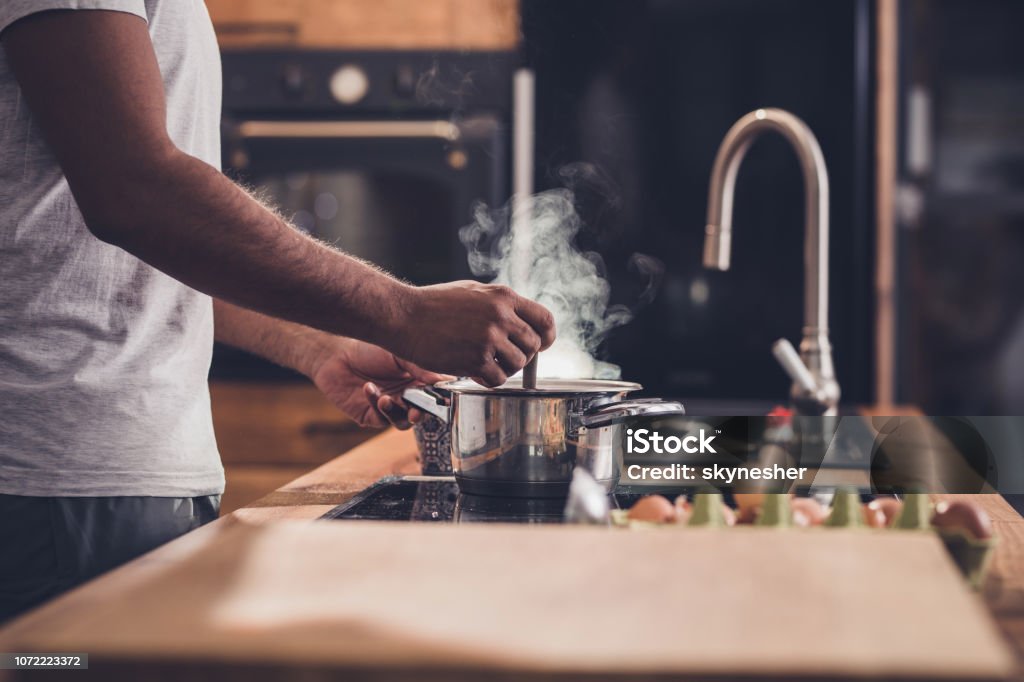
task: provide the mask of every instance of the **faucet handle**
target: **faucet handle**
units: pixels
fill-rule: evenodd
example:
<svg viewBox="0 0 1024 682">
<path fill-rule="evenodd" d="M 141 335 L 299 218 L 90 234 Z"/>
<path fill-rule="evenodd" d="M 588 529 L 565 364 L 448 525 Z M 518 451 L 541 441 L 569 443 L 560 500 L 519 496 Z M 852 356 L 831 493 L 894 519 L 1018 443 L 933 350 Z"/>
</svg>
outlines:
<svg viewBox="0 0 1024 682">
<path fill-rule="evenodd" d="M 776 341 L 772 346 L 773 355 L 793 381 L 811 396 L 816 396 L 822 389 L 791 343 L 787 339 L 783 338 Z"/>
<path fill-rule="evenodd" d="M 831 360 L 805 338 L 805 353 L 808 361 L 803 359 L 787 339 L 779 339 L 772 346 L 772 353 L 793 382 L 791 396 L 794 404 L 800 414 L 810 416 L 835 415 L 839 398 L 839 387 L 831 373 L 831 365 L 822 365 L 812 364 L 816 361 Z M 827 339 L 818 339 L 824 343 L 827 354 Z"/>
</svg>

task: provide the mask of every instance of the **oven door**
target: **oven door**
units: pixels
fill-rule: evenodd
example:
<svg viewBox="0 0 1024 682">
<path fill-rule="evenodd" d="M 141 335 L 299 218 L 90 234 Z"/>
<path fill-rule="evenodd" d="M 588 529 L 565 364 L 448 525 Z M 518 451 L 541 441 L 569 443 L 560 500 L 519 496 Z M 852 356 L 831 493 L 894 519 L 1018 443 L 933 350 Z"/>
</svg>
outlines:
<svg viewBox="0 0 1024 682">
<path fill-rule="evenodd" d="M 372 262 L 399 277 L 419 285 L 470 277 L 465 249 L 458 239 L 459 228 L 472 220 L 472 209 L 478 201 L 498 206 L 507 199 L 506 128 L 497 118 L 485 116 L 456 122 L 444 120 L 249 120 L 227 125 L 225 151 L 226 170 L 283 213 L 296 227 L 346 252 Z"/>
<path fill-rule="evenodd" d="M 481 201 L 493 206 L 503 204 L 508 198 L 507 127 L 497 118 L 484 115 L 456 122 L 444 120 L 246 120 L 225 123 L 224 170 L 307 233 L 346 252 L 369 261 L 404 280 L 421 285 L 471 277 L 466 252 L 458 237 L 460 227 L 471 222 L 474 206 Z M 221 379 L 273 378 L 292 374 L 218 343 L 210 376 Z"/>
</svg>

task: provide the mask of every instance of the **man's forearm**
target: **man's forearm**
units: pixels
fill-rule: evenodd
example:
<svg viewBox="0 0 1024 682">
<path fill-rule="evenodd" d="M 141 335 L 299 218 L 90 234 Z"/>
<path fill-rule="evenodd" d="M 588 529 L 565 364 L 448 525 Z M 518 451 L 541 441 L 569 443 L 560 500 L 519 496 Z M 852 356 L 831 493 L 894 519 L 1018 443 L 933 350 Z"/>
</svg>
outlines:
<svg viewBox="0 0 1024 682">
<path fill-rule="evenodd" d="M 309 326 L 387 346 L 391 332 L 400 325 L 411 288 L 374 267 L 320 243 L 299 232 L 211 166 L 176 150 L 171 150 L 147 166 L 146 173 L 121 180 L 127 191 L 115 211 L 99 210 L 93 216 L 83 207 L 91 227 L 98 235 L 192 287 L 241 306 Z"/>
<path fill-rule="evenodd" d="M 219 299 L 214 299 L 215 337 L 217 341 L 245 350 L 282 366 L 292 369 L 312 378 L 322 360 L 337 351 L 338 346 L 344 342 L 343 338 L 302 325 L 275 318 L 231 304 Z"/>
</svg>

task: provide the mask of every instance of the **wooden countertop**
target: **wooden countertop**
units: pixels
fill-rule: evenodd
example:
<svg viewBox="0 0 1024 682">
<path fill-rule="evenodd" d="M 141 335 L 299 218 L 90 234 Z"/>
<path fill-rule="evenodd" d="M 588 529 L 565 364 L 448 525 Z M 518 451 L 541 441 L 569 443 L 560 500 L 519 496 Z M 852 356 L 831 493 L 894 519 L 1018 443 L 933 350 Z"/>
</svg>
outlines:
<svg viewBox="0 0 1024 682">
<path fill-rule="evenodd" d="M 411 434 L 391 430 L 382 434 L 303 476 L 253 504 L 189 534 L 48 603 L 0 629 L 0 652 L 25 651 L 18 643 L 31 642 L 36 650 L 48 641 L 48 633 L 57 632 L 80 620 L 83 615 L 105 607 L 121 597 L 148 585 L 160 585 L 160 577 L 198 556 L 219 556 L 218 552 L 231 546 L 233 528 L 282 520 L 312 520 L 349 498 L 385 475 L 418 473 L 416 450 Z M 1016 679 L 1024 680 L 1024 519 L 998 495 L 969 496 L 984 505 L 991 515 L 1000 540 L 982 598 L 1015 653 L 1018 664 Z M 187 652 L 175 650 L 174 642 L 168 641 L 166 651 L 154 653 L 154 660 L 187 657 Z M 146 679 L 179 679 L 172 674 L 160 677 L 158 668 L 143 667 L 134 671 L 136 675 L 146 672 Z M 0 682 L 23 679 L 12 672 L 0 671 Z"/>
</svg>

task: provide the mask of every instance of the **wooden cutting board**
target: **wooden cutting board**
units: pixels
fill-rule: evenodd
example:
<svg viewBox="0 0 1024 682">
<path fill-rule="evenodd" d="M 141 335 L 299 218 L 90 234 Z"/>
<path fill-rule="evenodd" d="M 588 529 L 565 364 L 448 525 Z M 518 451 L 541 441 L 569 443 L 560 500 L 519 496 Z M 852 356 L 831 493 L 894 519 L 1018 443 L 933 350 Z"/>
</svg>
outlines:
<svg viewBox="0 0 1024 682">
<path fill-rule="evenodd" d="M 978 598 L 967 589 L 937 541 L 927 534 L 865 531 L 730 529 L 615 530 L 594 528 L 485 525 L 461 526 L 323 521 L 234 527 L 225 532 L 213 550 L 173 566 L 68 624 L 18 643 L 21 650 L 89 651 L 94 670 L 121 661 L 142 661 L 155 680 L 157 666 L 246 664 L 246 679 L 294 679 L 294 668 L 359 671 L 359 679 L 396 679 L 402 671 L 432 669 L 441 679 L 475 678 L 482 671 L 507 673 L 510 679 L 587 675 L 628 679 L 647 674 L 682 678 L 823 676 L 996 679 L 1010 675 L 1013 662 Z"/>
</svg>

